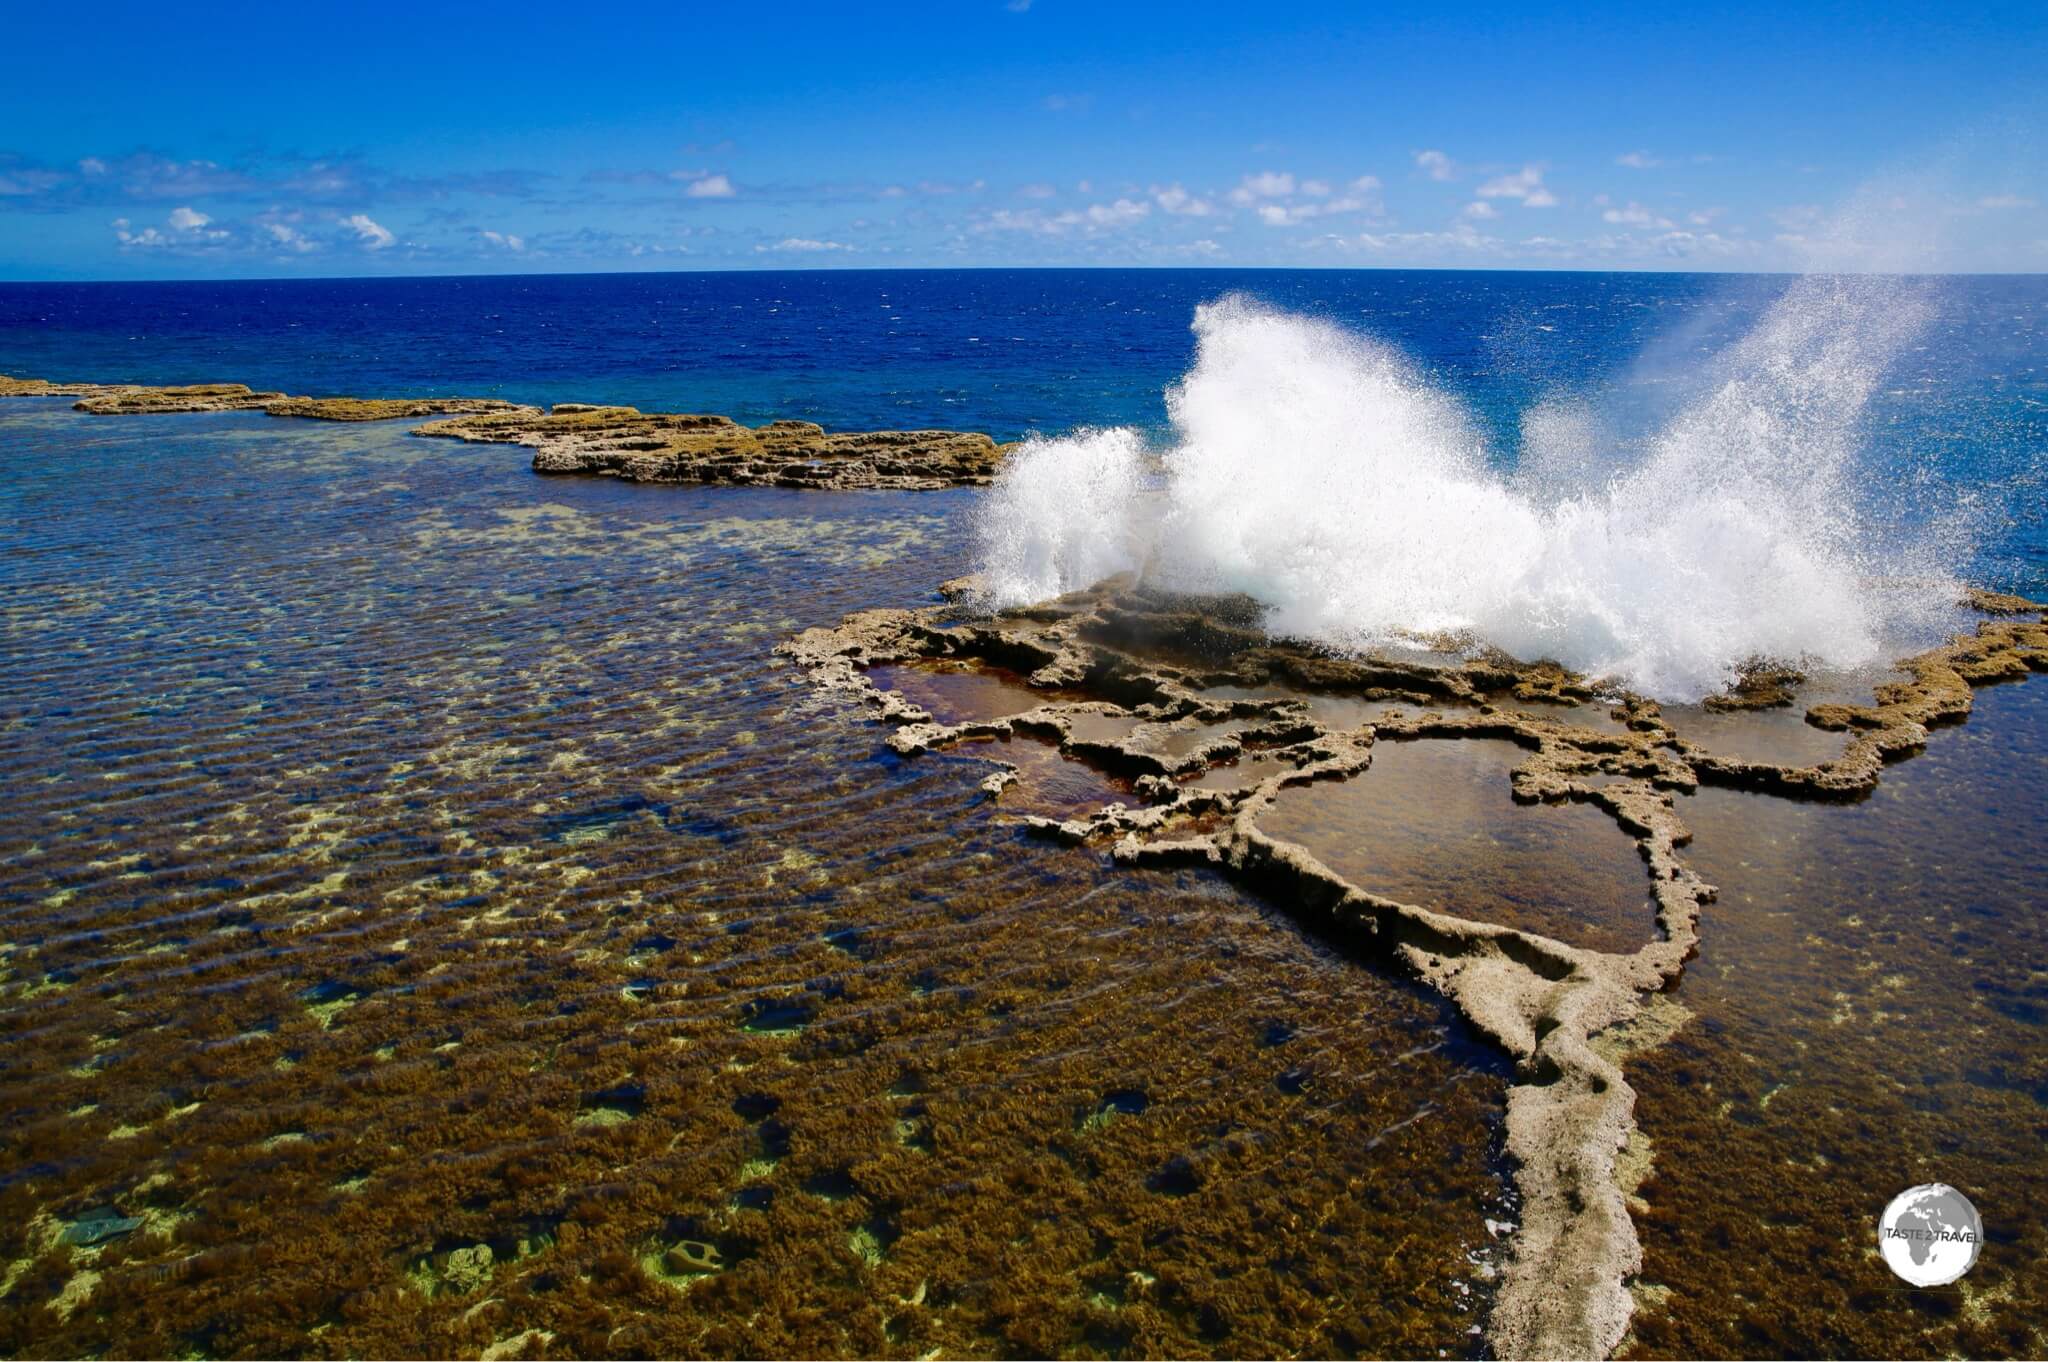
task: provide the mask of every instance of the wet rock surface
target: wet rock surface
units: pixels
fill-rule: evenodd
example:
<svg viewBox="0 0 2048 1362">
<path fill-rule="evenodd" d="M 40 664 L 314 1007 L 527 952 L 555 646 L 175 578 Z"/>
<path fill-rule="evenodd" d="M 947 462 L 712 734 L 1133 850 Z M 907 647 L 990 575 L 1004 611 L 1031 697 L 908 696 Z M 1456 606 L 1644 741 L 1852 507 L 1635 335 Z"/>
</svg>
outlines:
<svg viewBox="0 0 2048 1362">
<path fill-rule="evenodd" d="M 1975 629 L 1898 664 L 1903 679 L 1874 686 L 1870 704 L 1818 704 L 1806 722 L 1848 736 L 1837 757 L 1796 767 L 1723 755 L 1678 733 L 1650 700 L 1578 678 L 1551 663 L 1525 664 L 1490 652 L 1459 660 L 1340 656 L 1265 638 L 1251 601 L 1177 597 L 1118 581 L 1043 605 L 983 617 L 960 605 L 863 612 L 783 645 L 820 687 L 857 696 L 893 728 L 888 745 L 901 754 L 960 749 L 964 741 L 1033 736 L 1069 755 L 1130 777 L 1135 798 L 1060 819 L 1025 814 L 1020 822 L 1059 841 L 1100 844 L 1125 865 L 1212 865 L 1316 922 L 1338 925 L 1447 998 L 1515 1061 L 1518 1081 L 1509 1090 L 1506 1139 L 1524 1209 L 1511 1263 L 1486 1326 L 1494 1350 L 1512 1356 L 1604 1356 L 1622 1340 L 1636 1305 L 1629 1287 L 1643 1260 L 1628 1202 L 1650 1166 L 1620 1062 L 1664 1038 L 1645 1002 L 1675 983 L 1698 946 L 1700 916 L 1717 892 L 1680 854 L 1691 838 L 1677 801 L 1706 786 L 1810 801 L 1855 801 L 1877 787 L 1885 763 L 1920 751 L 1933 727 L 1965 719 L 1976 687 L 2048 669 L 2048 632 L 2038 602 L 1974 593 Z M 1505 740 L 1526 754 L 1509 777 L 1516 802 L 1590 805 L 1636 843 L 1657 932 L 1634 950 L 1596 950 L 1542 933 L 1407 903 L 1352 881 L 1272 829 L 1274 805 L 1292 792 L 1367 774 L 1378 743 L 1420 740 Z M 876 686 L 874 670 L 917 663 L 998 668 L 1047 693 L 1045 704 L 944 721 L 903 691 Z M 1707 711 L 1786 707 L 1804 678 L 1789 670 L 1758 668 Z M 1240 786 L 1185 783 L 1187 775 L 1226 768 L 1254 749 L 1263 765 Z M 1324 723 L 1331 697 L 1376 705 L 1374 717 L 1346 728 Z M 1012 774 L 1000 769 L 984 787 L 1000 800 Z M 951 583 L 947 597 L 971 601 L 972 583 Z M 1296 694 L 1255 699 L 1277 685 Z"/>
<path fill-rule="evenodd" d="M 496 414 L 434 423 L 418 429 L 422 435 L 534 447 L 533 467 L 540 473 L 605 475 L 636 482 L 704 483 L 846 490 L 855 489 L 928 490 L 990 483 L 1007 449 L 985 435 L 942 431 L 894 431 L 830 434 L 808 421 L 778 421 L 750 429 L 722 416 L 640 412 L 634 408 L 557 404 L 546 414 Z"/>
<path fill-rule="evenodd" d="M 797 419 L 746 427 L 723 416 L 699 416 L 560 401 L 548 411 L 490 397 L 300 397 L 251 389 L 243 383 L 195 383 L 178 387 L 148 387 L 126 383 L 62 383 L 0 376 L 0 397 L 78 397 L 78 410 L 99 416 L 146 416 L 176 412 L 256 412 L 344 423 L 451 415 L 421 427 L 413 434 L 491 444 L 519 444 L 531 450 L 534 473 L 584 473 L 646 483 L 720 483 L 745 487 L 811 487 L 815 490 L 913 492 L 988 485 L 1013 446 L 962 430 L 863 430 L 836 433 Z"/>
<path fill-rule="evenodd" d="M 534 412 L 534 408 L 495 399 L 457 397 L 412 399 L 316 398 L 253 390 L 246 385 L 229 383 L 170 386 L 54 383 L 0 375 L 0 397 L 77 397 L 76 410 L 96 415 L 157 414 L 262 411 L 273 415 L 348 422 L 414 418 L 435 414 Z"/>
<path fill-rule="evenodd" d="M 782 420 L 751 428 L 717 415 L 642 412 L 633 407 L 559 403 L 547 410 L 496 399 L 459 397 L 408 399 L 291 396 L 230 383 L 171 386 L 69 384 L 0 376 L 0 397 L 77 397 L 77 410 L 98 415 L 263 411 L 271 415 L 347 422 L 449 416 L 416 429 L 417 435 L 531 447 L 536 473 L 609 476 L 632 482 L 712 484 L 836 490 L 928 490 L 989 484 L 1010 448 L 983 434 L 935 430 L 913 431 L 827 432 L 811 422 Z"/>
</svg>

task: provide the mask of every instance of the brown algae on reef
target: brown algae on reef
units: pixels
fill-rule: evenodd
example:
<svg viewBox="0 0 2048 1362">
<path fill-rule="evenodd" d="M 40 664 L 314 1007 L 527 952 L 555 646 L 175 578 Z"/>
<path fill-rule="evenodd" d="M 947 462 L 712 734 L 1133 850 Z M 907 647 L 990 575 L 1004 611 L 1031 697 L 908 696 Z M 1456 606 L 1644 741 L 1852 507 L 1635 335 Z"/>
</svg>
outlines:
<svg viewBox="0 0 2048 1362">
<path fill-rule="evenodd" d="M 931 559 L 961 552 L 930 496 L 554 482 L 542 516 L 493 448 L 410 440 L 402 427 L 281 422 L 258 411 L 105 422 L 29 402 L 1 410 L 21 483 L 50 509 L 11 528 L 39 573 L 0 597 L 13 698 L 0 733 L 0 778 L 35 795 L 0 810 L 8 945 L 0 971 L 9 1142 L 0 1154 L 0 1351 L 10 1355 L 477 1354 L 839 1355 L 1473 1353 L 1517 1205 L 1500 1178 L 1504 1064 L 1446 1006 L 1196 867 L 1119 867 L 1087 849 L 1021 845 L 1003 815 L 1029 779 L 989 801 L 984 760 L 877 760 L 875 736 L 767 653 L 773 640 L 871 603 L 926 599 Z M 1034 804 L 1059 821 L 1202 767 L 1199 750 L 1108 769 L 1067 762 L 1050 730 L 988 737 L 997 754 L 1034 752 L 1097 783 Z M 85 1246 L 60 1237 L 103 1207 L 144 1226 Z M 1174 750 L 1267 739 L 1201 737 L 1169 721 L 1143 737 Z"/>
<path fill-rule="evenodd" d="M 1737 731 L 1726 715 L 1788 707 L 1803 677 L 1761 673 L 1674 723 L 1646 698 L 1616 692 L 1592 725 L 1572 722 L 1596 696 L 1561 668 L 1486 655 L 1449 667 L 1381 657 L 1345 658 L 1264 638 L 1247 603 L 1149 591 L 1124 581 L 984 619 L 954 607 L 864 612 L 785 646 L 822 688 L 859 695 L 896 728 L 888 743 L 905 755 L 1029 733 L 1057 743 L 1070 758 L 1129 776 L 1140 799 L 1058 819 L 1023 813 L 1023 823 L 1058 840 L 1106 845 L 1125 864 L 1210 864 L 1324 924 L 1360 933 L 1377 953 L 1439 990 L 1516 1061 L 1506 1132 L 1523 1206 L 1513 1254 L 1485 1329 L 1502 1356 L 1601 1356 L 1622 1342 L 1639 1301 L 1665 1302 L 1672 1288 L 1639 1277 L 1644 1255 L 1632 1217 L 1655 1163 L 1620 1062 L 1655 1051 L 1683 1028 L 1684 1008 L 1652 1000 L 1679 983 L 1716 890 L 1681 854 L 1691 837 L 1679 800 L 1754 800 L 1754 791 L 1805 801 L 1852 801 L 1877 788 L 1883 764 L 1921 750 L 1932 726 L 1964 719 L 1978 687 L 2048 669 L 2048 632 L 2038 603 L 1974 593 L 1975 630 L 1906 660 L 1864 695 L 1820 696 L 1803 717 L 1826 741 L 1789 734 L 1714 744 Z M 933 712 L 910 691 L 879 688 L 911 666 L 1003 666 L 1046 695 L 1036 707 L 1015 696 L 971 716 Z M 1185 779 L 1252 759 L 1258 779 Z M 1609 822 L 1609 852 L 1584 824 L 1561 825 L 1560 814 Z M 1374 765 L 1392 769 L 1375 798 Z"/>
<path fill-rule="evenodd" d="M 2040 669 L 2038 608 L 1983 599 L 1985 628 L 1857 691 L 1753 711 L 1682 713 L 1499 658 L 1366 661 L 1275 645 L 1239 610 L 1125 592 L 982 619 L 960 609 L 847 612 L 928 598 L 930 561 L 962 556 L 958 532 L 905 497 L 553 482 L 544 508 L 492 488 L 492 449 L 408 440 L 400 428 L 276 422 L 261 407 L 130 425 L 26 405 L 1 415 L 50 514 L 16 529 L 42 575 L 0 601 L 18 705 L 0 728 L 0 777 L 31 792 L 0 819 L 9 1136 L 0 1188 L 0 1349 L 12 1355 L 334 1353 L 1157 1355 L 1806 1352 L 2039 1353 L 2041 1229 L 2021 1216 L 2037 1192 L 2044 980 L 2036 937 L 2039 687 L 1980 685 Z M 1861 1200 L 1964 1167 L 1995 1237 L 1949 1311 L 1872 1284 Z M 1445 788 L 1442 824 L 1465 835 L 1436 900 L 1415 812 L 1369 804 L 1376 782 Z M 887 751 L 797 672 L 762 665 L 771 641 L 841 617 L 791 646 L 810 676 L 891 720 Z M 1284 835 L 1340 797 L 1381 834 L 1373 846 Z M 1495 900 L 1493 887 L 1560 860 L 1585 890 Z M 193 488 L 236 487 L 235 517 Z"/>
</svg>

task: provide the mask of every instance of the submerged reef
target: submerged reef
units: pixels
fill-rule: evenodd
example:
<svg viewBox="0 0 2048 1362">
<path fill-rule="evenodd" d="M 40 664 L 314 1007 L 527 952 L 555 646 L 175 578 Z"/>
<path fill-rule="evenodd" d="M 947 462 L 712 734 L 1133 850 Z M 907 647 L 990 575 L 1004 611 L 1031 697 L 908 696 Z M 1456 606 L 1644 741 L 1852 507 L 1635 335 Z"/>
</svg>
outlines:
<svg viewBox="0 0 2048 1362">
<path fill-rule="evenodd" d="M 948 431 L 827 432 L 815 423 L 785 419 L 750 428 L 718 415 L 643 412 L 634 407 L 560 403 L 547 410 L 496 399 L 459 397 L 412 399 L 292 396 L 228 383 L 163 387 L 52 382 L 0 376 L 0 397 L 77 397 L 76 409 L 98 415 L 260 411 L 273 415 L 339 421 L 369 421 L 443 415 L 456 418 L 420 426 L 417 435 L 533 447 L 533 470 L 543 474 L 597 474 L 638 482 L 742 485 L 835 490 L 926 490 L 990 484 L 1012 445 L 997 443 L 986 434 Z"/>
<path fill-rule="evenodd" d="M 1514 1061 L 1505 1132 L 1524 1214 L 1486 1332 L 1499 1356 L 1605 1356 L 1625 1337 L 1642 1253 L 1627 1201 L 1651 1168 L 1621 1064 L 1664 1041 L 1674 1028 L 1653 1000 L 1675 983 L 1698 945 L 1698 920 L 1717 893 L 1679 854 L 1691 839 L 1674 797 L 1715 786 L 1811 801 L 1853 801 L 1877 786 L 1884 764 L 1920 750 L 1932 726 L 1964 720 L 1976 687 L 2048 669 L 2048 628 L 2040 602 L 1976 591 L 1963 604 L 1979 617 L 1973 630 L 1897 664 L 1898 678 L 1871 687 L 1868 703 L 1816 703 L 1803 717 L 1809 730 L 1841 735 L 1839 750 L 1815 760 L 1771 760 L 1720 751 L 1706 728 L 1624 689 L 1490 651 L 1347 656 L 1267 637 L 1255 601 L 1169 594 L 1119 579 L 1045 603 L 986 615 L 971 609 L 971 580 L 941 588 L 956 603 L 917 610 L 869 610 L 795 637 L 782 648 L 821 688 L 858 697 L 895 728 L 888 746 L 905 755 L 999 741 L 1010 750 L 1049 749 L 1127 780 L 1137 802 L 1018 816 L 1025 825 L 1060 841 L 1101 845 L 1127 866 L 1198 864 L 1222 870 L 1438 991 Z M 1511 794 L 1516 805 L 1581 805 L 1601 812 L 1635 845 L 1650 905 L 1639 945 L 1610 950 L 1563 939 L 1514 902 L 1484 905 L 1485 918 L 1382 896 L 1280 831 L 1288 792 L 1336 788 L 1371 769 L 1377 751 L 1429 741 L 1512 743 Z M 1789 707 L 1804 677 L 1761 666 L 1698 713 Z M 997 800 L 1024 778 L 1018 761 L 1004 760 L 982 788 Z"/>
</svg>

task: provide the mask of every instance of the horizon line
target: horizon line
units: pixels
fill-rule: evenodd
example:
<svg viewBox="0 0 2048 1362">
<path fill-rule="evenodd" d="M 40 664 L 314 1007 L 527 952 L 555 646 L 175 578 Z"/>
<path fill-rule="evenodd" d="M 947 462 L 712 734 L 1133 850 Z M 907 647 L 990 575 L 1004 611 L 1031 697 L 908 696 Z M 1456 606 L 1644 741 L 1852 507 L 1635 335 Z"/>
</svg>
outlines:
<svg viewBox="0 0 2048 1362">
<path fill-rule="evenodd" d="M 0 286 L 80 286 L 339 283 L 646 276 L 1019 273 L 1306 274 L 1515 274 L 1640 276 L 1644 275 L 1749 278 L 1855 277 L 1914 279 L 1988 278 L 2030 279 L 2048 278 L 2048 272 L 1980 270 L 1938 271 L 1665 269 L 1606 269 L 1559 266 L 1395 266 L 1201 265 L 847 266 L 713 267 L 690 269 L 590 269 L 437 273 L 375 273 L 328 275 L 227 275 L 138 278 L 0 278 Z"/>
</svg>

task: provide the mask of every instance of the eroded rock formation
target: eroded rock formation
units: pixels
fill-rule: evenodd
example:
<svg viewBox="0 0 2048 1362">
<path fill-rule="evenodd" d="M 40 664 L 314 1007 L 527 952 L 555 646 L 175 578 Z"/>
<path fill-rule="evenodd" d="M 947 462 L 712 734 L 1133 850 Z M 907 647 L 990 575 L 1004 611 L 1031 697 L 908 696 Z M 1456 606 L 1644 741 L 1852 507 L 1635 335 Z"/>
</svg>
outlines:
<svg viewBox="0 0 2048 1362">
<path fill-rule="evenodd" d="M 547 414 L 504 414 L 462 418 L 421 426 L 417 434 L 531 446 L 536 472 L 601 474 L 641 482 L 713 483 L 808 488 L 925 490 L 990 483 L 1008 449 L 981 434 L 940 431 L 897 431 L 829 434 L 813 423 L 785 420 L 750 429 L 722 416 L 640 412 L 635 408 L 558 404 Z"/>
<path fill-rule="evenodd" d="M 171 386 L 68 384 L 0 376 L 0 396 L 75 397 L 77 410 L 99 415 L 258 411 L 277 416 L 346 421 L 452 416 L 415 429 L 417 435 L 530 447 L 536 473 L 607 475 L 640 482 L 700 483 L 818 489 L 932 490 L 991 483 L 1009 449 L 984 434 L 946 431 L 827 432 L 814 423 L 784 420 L 748 428 L 723 416 L 642 412 L 632 407 L 561 403 L 548 411 L 497 399 L 456 397 L 415 399 L 291 396 L 232 383 Z"/>
<path fill-rule="evenodd" d="M 1078 817 L 1021 820 L 1053 838 L 1104 844 L 1120 862 L 1204 862 L 1355 938 L 1369 951 L 1438 989 L 1516 1061 L 1505 1132 L 1525 1213 L 1487 1331 L 1499 1356 L 1606 1356 L 1624 1335 L 1634 1305 L 1628 1285 L 1642 1258 L 1626 1200 L 1648 1170 L 1620 1061 L 1667 1035 L 1645 1003 L 1677 978 L 1698 944 L 1697 921 L 1716 893 L 1680 856 L 1689 838 L 1673 796 L 1707 782 L 1808 799 L 1854 798 L 1876 786 L 1883 764 L 1919 749 L 1932 726 L 1965 718 L 1975 686 L 2048 669 L 2048 628 L 2038 602 L 1974 593 L 1975 629 L 1899 664 L 1906 679 L 1876 687 L 1870 704 L 1815 706 L 1806 722 L 1847 735 L 1838 758 L 1795 767 L 1727 757 L 1681 735 L 1653 701 L 1589 683 L 1553 663 L 1524 664 L 1495 653 L 1428 660 L 1339 656 L 1266 638 L 1251 601 L 1180 598 L 1116 582 L 1046 604 L 982 618 L 954 606 L 865 612 L 782 645 L 820 686 L 856 696 L 894 726 L 888 745 L 905 755 L 992 737 L 1040 738 L 1067 755 L 1130 777 L 1140 804 L 1113 803 Z M 1284 790 L 1361 774 L 1382 740 L 1505 738 L 1525 754 L 1510 776 L 1516 803 L 1573 802 L 1602 809 L 1637 845 L 1656 910 L 1656 937 L 1629 953 L 1586 949 L 1529 930 L 1447 914 L 1372 893 L 1261 825 Z M 1018 674 L 1047 701 L 1020 713 L 948 723 L 870 678 L 870 667 L 924 662 L 972 663 Z M 1759 670 L 1714 707 L 1779 707 L 1792 702 L 1797 673 Z M 1347 727 L 1322 721 L 1316 703 L 1329 696 L 1376 703 L 1374 717 Z M 1256 752 L 1241 786 L 1182 778 Z M 1002 762 L 983 788 L 998 799 L 1017 772 Z M 968 595 L 968 583 L 948 583 L 949 599 Z"/>
</svg>

